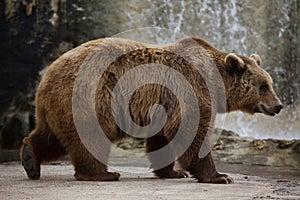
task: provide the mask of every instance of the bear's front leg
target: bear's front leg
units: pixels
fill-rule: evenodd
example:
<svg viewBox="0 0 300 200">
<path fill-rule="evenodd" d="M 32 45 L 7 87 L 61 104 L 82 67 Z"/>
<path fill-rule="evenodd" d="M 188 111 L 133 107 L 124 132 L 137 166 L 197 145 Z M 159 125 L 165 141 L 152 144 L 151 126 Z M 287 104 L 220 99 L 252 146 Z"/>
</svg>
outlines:
<svg viewBox="0 0 300 200">
<path fill-rule="evenodd" d="M 193 161 L 193 163 L 189 171 L 191 172 L 198 181 L 198 182 L 205 183 L 218 183 L 229 184 L 234 182 L 232 178 L 226 174 L 222 174 L 218 173 L 215 167 L 215 165 L 211 155 L 211 153 L 209 153 L 203 158 L 198 158 L 197 160 Z"/>
<path fill-rule="evenodd" d="M 197 139 L 196 139 L 185 153 L 181 156 L 179 160 L 178 160 L 182 168 L 190 172 L 198 181 L 198 182 L 205 183 L 215 183 L 228 184 L 233 183 L 233 179 L 229 176 L 225 174 L 221 174 L 217 172 L 214 162 L 212 158 L 211 153 L 209 153 L 203 158 L 199 158 L 199 156 L 198 156 L 201 144 L 197 143 Z"/>
</svg>

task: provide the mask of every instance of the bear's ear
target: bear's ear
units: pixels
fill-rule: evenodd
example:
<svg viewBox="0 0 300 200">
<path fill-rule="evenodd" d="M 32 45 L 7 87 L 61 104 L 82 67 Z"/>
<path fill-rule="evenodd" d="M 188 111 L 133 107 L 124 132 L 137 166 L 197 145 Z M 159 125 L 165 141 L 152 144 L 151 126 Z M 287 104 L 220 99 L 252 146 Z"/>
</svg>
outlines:
<svg viewBox="0 0 300 200">
<path fill-rule="evenodd" d="M 229 53 L 225 58 L 225 60 L 224 60 L 226 64 L 227 71 L 232 72 L 240 72 L 244 70 L 245 68 L 245 64 L 243 60 L 244 59 L 242 59 L 235 54 L 233 53 Z"/>
<path fill-rule="evenodd" d="M 253 54 L 249 57 L 256 62 L 258 66 L 261 66 L 262 62 L 261 57 L 257 54 Z"/>
</svg>

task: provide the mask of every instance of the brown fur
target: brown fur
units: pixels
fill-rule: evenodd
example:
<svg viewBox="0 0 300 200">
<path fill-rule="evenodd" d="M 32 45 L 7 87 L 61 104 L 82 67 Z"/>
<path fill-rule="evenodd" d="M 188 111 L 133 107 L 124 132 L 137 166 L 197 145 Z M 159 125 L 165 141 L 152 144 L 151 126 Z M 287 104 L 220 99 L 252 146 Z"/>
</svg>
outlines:
<svg viewBox="0 0 300 200">
<path fill-rule="evenodd" d="M 129 53 L 125 54 L 112 63 L 100 80 L 96 93 L 96 111 L 100 126 L 111 141 L 117 141 L 127 136 L 121 131 L 115 123 L 110 104 L 111 92 L 119 79 L 125 72 L 139 65 L 150 63 L 157 63 L 170 66 L 185 76 L 187 80 L 196 92 L 200 110 L 201 117 L 197 134 L 189 148 L 178 160 L 182 168 L 190 173 L 200 182 L 231 183 L 232 179 L 226 175 L 218 173 L 215 167 L 210 152 L 205 158 L 199 159 L 198 154 L 207 131 L 211 129 L 210 123 L 214 118 L 216 112 L 228 112 L 236 110 L 240 110 L 250 113 L 261 112 L 271 115 L 279 112 L 280 102 L 272 88 L 272 81 L 269 75 L 260 67 L 261 61 L 256 55 L 251 58 L 219 51 L 201 39 L 195 38 L 182 40 L 176 43 L 160 47 L 150 47 L 145 44 L 128 40 L 112 38 L 112 45 L 105 48 L 109 50 L 123 52 L 127 50 L 134 50 Z M 22 162 L 30 178 L 39 179 L 39 166 L 42 162 L 54 160 L 68 153 L 75 168 L 75 177 L 79 180 L 118 180 L 120 174 L 107 172 L 107 167 L 95 159 L 87 150 L 82 143 L 78 135 L 73 121 L 72 104 L 72 95 L 74 83 L 80 66 L 90 53 L 101 53 L 97 46 L 102 45 L 105 39 L 99 39 L 84 44 L 64 54 L 51 65 L 39 84 L 36 96 L 36 129 L 25 138 L 21 153 Z M 178 101 L 172 92 L 165 87 L 154 84 L 149 84 L 138 89 L 131 98 L 130 109 L 133 121 L 142 126 L 149 124 L 148 110 L 155 104 L 160 104 L 167 110 L 168 118 L 164 128 L 156 135 L 147 139 L 147 151 L 149 152 L 159 149 L 172 140 L 180 125 L 181 115 Z M 222 81 L 225 86 L 227 108 L 220 107 L 218 103 L 214 110 L 214 104 L 210 99 L 207 86 L 202 78 L 189 62 L 176 54 L 177 51 L 197 62 L 201 67 L 202 72 L 209 77 L 215 72 L 206 57 L 212 58 L 224 80 L 208 80 L 217 85 Z M 177 178 L 184 177 L 185 173 L 173 171 L 174 162 L 162 169 L 154 172 L 161 178 Z M 192 54 L 197 50 L 193 48 L 201 48 L 206 51 L 207 55 Z M 170 158 L 175 158 L 177 155 L 165 155 Z M 153 166 L 157 165 L 155 161 L 150 157 Z M 195 47 L 194 42 L 200 44 Z"/>
</svg>

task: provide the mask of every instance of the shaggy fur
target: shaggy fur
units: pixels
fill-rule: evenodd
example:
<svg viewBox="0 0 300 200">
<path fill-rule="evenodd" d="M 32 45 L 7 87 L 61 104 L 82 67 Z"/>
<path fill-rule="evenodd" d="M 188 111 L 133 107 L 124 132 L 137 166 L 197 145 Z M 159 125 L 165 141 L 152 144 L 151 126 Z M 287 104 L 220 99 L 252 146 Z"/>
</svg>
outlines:
<svg viewBox="0 0 300 200">
<path fill-rule="evenodd" d="M 199 160 L 198 153 L 206 134 L 211 128 L 216 112 L 226 112 L 241 110 L 252 114 L 258 112 L 273 115 L 279 112 L 282 107 L 280 102 L 272 88 L 272 80 L 268 73 L 261 68 L 261 58 L 257 55 L 252 55 L 250 58 L 218 50 L 199 38 L 188 38 L 169 45 L 158 47 L 151 47 L 139 42 L 115 38 L 110 40 L 109 45 L 99 49 L 106 39 L 101 39 L 88 42 L 68 52 L 55 61 L 49 68 L 39 84 L 36 96 L 36 128 L 23 141 L 23 145 L 20 151 L 22 162 L 29 178 L 36 179 L 40 178 L 40 163 L 54 160 L 68 153 L 75 168 L 75 177 L 79 180 L 118 180 L 120 175 L 116 173 L 107 172 L 107 166 L 95 159 L 87 150 L 82 143 L 78 135 L 73 121 L 72 104 L 72 95 L 74 84 L 79 68 L 90 53 L 95 53 L 100 56 L 106 54 L 98 51 L 105 49 L 112 52 L 130 52 L 123 55 L 111 64 L 99 81 L 96 93 L 96 100 L 95 108 L 100 125 L 107 136 L 112 141 L 116 141 L 126 137 L 126 133 L 122 132 L 115 123 L 111 108 L 111 93 L 117 82 L 125 72 L 137 66 L 150 63 L 163 64 L 171 67 L 183 75 L 191 85 L 196 94 L 200 110 L 200 117 L 198 131 L 192 143 L 188 149 L 178 160 L 183 170 L 190 172 L 199 182 L 220 183 L 233 183 L 232 179 L 225 174 L 219 174 L 216 169 L 210 153 L 205 157 Z M 130 99 L 130 113 L 133 121 L 143 127 L 151 122 L 147 112 L 155 103 L 164 106 L 168 116 L 166 124 L 158 134 L 147 139 L 146 151 L 150 152 L 159 149 L 167 144 L 172 140 L 180 125 L 181 115 L 179 103 L 174 93 L 166 88 L 157 84 L 148 84 L 139 88 Z M 223 81 L 225 88 L 227 108 L 221 106 L 220 102 L 212 102 L 206 85 L 215 84 L 215 96 L 224 88 L 218 86 Z M 161 178 L 179 178 L 187 176 L 185 172 L 178 172 L 173 170 L 174 162 L 166 167 L 153 172 Z M 194 63 L 199 66 L 203 75 L 207 76 L 210 83 L 205 82 L 194 67 L 185 59 L 177 53 L 196 62 Z M 217 68 L 223 78 L 216 80 L 211 78 Z M 205 54 L 196 54 L 200 49 L 205 50 Z M 156 166 L 155 159 L 150 157 L 153 166 Z M 182 89 L 179 84 L 177 89 L 180 94 Z M 215 70 L 212 66 L 212 61 L 216 66 Z M 175 159 L 176 155 L 167 155 Z M 170 79 L 176 85 L 176 80 Z"/>
</svg>

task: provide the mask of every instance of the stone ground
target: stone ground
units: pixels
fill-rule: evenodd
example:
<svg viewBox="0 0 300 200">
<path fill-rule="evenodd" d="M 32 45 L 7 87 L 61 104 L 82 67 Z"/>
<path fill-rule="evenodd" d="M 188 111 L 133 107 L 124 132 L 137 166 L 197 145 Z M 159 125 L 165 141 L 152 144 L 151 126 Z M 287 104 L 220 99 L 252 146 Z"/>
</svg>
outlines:
<svg viewBox="0 0 300 200">
<path fill-rule="evenodd" d="M 235 183 L 230 185 L 210 184 L 204 184 L 198 183 L 192 178 L 165 180 L 158 179 L 151 174 L 147 172 L 147 168 L 143 166 L 144 159 L 136 159 L 132 160 L 121 158 L 115 158 L 112 162 L 114 167 L 111 171 L 119 170 L 121 174 L 120 182 L 84 182 L 76 181 L 73 176 L 73 166 L 67 161 L 61 161 L 50 164 L 42 165 L 42 174 L 40 180 L 29 180 L 25 172 L 19 162 L 11 162 L 0 164 L 0 200 L 13 199 L 37 199 L 41 200 L 46 199 L 106 199 L 131 199 L 135 200 L 148 199 L 160 199 L 158 200 L 173 199 L 246 199 L 300 199 L 300 180 L 299 176 L 284 175 L 270 178 L 270 176 L 257 176 L 245 175 L 237 173 L 229 173 L 234 178 Z M 229 171 L 223 168 L 222 171 Z M 230 168 L 230 165 L 224 168 Z M 140 173 L 133 173 L 134 171 Z"/>
</svg>

